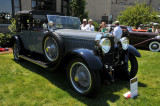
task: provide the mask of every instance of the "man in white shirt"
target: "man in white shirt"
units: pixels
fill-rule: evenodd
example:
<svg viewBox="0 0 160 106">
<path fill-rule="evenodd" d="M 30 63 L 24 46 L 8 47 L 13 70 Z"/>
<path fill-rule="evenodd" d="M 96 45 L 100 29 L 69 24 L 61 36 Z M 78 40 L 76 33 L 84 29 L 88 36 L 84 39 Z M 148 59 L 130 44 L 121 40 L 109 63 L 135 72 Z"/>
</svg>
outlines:
<svg viewBox="0 0 160 106">
<path fill-rule="evenodd" d="M 80 27 L 81 30 L 86 31 L 87 31 L 87 26 L 88 28 L 87 23 L 87 19 L 83 19 L 83 23 Z"/>
<path fill-rule="evenodd" d="M 93 25 L 93 20 L 91 19 L 88 20 L 87 31 L 95 31 L 95 29 Z"/>
<path fill-rule="evenodd" d="M 116 28 L 115 26 L 113 33 L 115 42 L 117 44 L 120 39 L 121 39 L 122 35 L 122 30 L 120 26 L 119 25 L 119 21 L 116 21 L 115 24 Z"/>
</svg>

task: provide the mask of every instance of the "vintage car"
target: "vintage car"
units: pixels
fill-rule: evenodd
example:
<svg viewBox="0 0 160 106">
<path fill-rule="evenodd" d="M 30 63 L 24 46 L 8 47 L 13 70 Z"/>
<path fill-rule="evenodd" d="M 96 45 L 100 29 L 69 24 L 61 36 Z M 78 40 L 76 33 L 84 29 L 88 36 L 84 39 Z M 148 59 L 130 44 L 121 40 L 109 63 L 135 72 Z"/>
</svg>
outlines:
<svg viewBox="0 0 160 106">
<path fill-rule="evenodd" d="M 156 52 L 160 51 L 160 36 L 157 35 L 159 34 L 148 32 L 140 32 L 128 31 L 127 27 L 128 29 L 128 27 L 124 25 L 120 25 L 120 26 L 122 29 L 123 33 L 122 37 L 128 37 L 129 41 L 130 41 L 129 44 L 130 44 L 137 48 L 148 49 L 151 51 Z M 113 29 L 115 28 L 115 25 L 107 25 L 107 29 L 108 27 L 108 26 Z"/>
<path fill-rule="evenodd" d="M 117 78 L 127 80 L 135 77 L 138 71 L 138 63 L 136 57 L 141 57 L 140 53 L 132 46 L 128 44 L 128 39 L 124 36 L 116 45 L 114 42 L 114 38 L 111 34 L 107 33 L 94 32 L 84 31 L 79 30 L 80 22 L 79 18 L 75 17 L 68 16 L 64 16 L 54 12 L 44 11 L 39 11 L 33 10 L 35 11 L 21 11 L 16 14 L 17 25 L 17 33 L 12 39 L 11 43 L 13 46 L 13 51 L 14 59 L 18 61 L 24 59 L 43 67 L 49 70 L 57 70 L 58 66 L 66 70 L 68 80 L 72 88 L 78 93 L 85 96 L 91 96 L 95 95 L 99 88 L 102 80 L 106 80 L 111 83 Z"/>
</svg>

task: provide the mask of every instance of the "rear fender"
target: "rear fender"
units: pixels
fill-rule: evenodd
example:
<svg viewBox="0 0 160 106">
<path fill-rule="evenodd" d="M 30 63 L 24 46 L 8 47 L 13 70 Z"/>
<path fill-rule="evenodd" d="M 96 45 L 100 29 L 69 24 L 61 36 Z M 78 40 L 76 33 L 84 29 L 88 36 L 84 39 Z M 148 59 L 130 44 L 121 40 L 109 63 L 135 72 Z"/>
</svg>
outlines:
<svg viewBox="0 0 160 106">
<path fill-rule="evenodd" d="M 18 43 L 19 46 L 20 44 L 20 40 L 18 36 L 16 35 L 12 37 L 10 43 L 11 48 L 12 47 L 14 43 L 14 42 Z"/>
<path fill-rule="evenodd" d="M 160 39 L 158 38 L 153 38 L 148 41 L 148 46 L 151 42 L 156 41 L 160 43 Z"/>
<path fill-rule="evenodd" d="M 103 65 L 99 57 L 95 55 L 94 51 L 86 49 L 75 49 L 77 50 L 73 50 L 67 53 L 67 55 L 65 55 L 64 59 L 65 57 L 65 61 L 67 58 L 67 60 L 72 58 L 70 57 L 78 58 L 76 57 L 80 58 L 85 61 L 88 66 L 93 70 L 98 70 L 102 69 Z"/>
</svg>

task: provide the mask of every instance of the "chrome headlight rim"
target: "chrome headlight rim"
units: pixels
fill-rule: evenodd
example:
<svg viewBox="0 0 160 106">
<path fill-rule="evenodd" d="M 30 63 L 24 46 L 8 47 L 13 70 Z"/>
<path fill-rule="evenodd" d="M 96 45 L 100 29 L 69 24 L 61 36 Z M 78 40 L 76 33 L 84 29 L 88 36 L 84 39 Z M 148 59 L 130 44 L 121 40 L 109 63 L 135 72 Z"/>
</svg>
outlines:
<svg viewBox="0 0 160 106">
<path fill-rule="evenodd" d="M 122 48 L 123 50 L 127 50 L 129 45 L 129 39 L 126 37 L 124 37 L 120 39 L 121 45 L 122 43 Z"/>
<path fill-rule="evenodd" d="M 156 35 L 158 36 L 155 36 L 155 38 L 160 39 L 160 35 Z"/>
<path fill-rule="evenodd" d="M 109 52 L 111 48 L 111 41 L 107 38 L 102 38 L 99 43 L 99 44 L 101 48 L 103 53 L 105 54 Z"/>
</svg>

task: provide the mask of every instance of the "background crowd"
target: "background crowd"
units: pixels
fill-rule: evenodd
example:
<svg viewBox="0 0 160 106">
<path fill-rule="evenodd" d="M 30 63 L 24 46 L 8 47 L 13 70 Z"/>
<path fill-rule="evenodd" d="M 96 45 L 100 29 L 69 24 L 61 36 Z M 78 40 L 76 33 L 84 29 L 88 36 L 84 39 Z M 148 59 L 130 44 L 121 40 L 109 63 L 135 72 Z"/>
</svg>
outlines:
<svg viewBox="0 0 160 106">
<path fill-rule="evenodd" d="M 156 29 L 154 26 L 149 26 L 148 30 L 146 31 L 149 32 L 158 33 L 159 35 L 159 27 L 157 25 Z"/>
<path fill-rule="evenodd" d="M 117 21 L 115 22 L 115 26 L 114 30 L 111 28 L 109 26 L 107 30 L 106 24 L 107 23 L 103 22 L 100 24 L 98 32 L 107 32 L 113 34 L 115 41 L 116 44 L 121 38 L 122 36 L 122 30 L 120 26 L 119 25 L 119 21 Z M 87 23 L 87 19 L 83 19 L 83 23 L 80 27 L 81 30 L 86 31 L 95 31 L 95 29 L 93 25 L 93 20 L 91 19 L 88 20 L 88 25 Z"/>
<path fill-rule="evenodd" d="M 87 22 L 87 19 L 83 19 L 82 25 L 80 27 L 81 30 L 86 31 L 91 31 L 106 32 L 113 33 L 114 30 L 111 28 L 107 28 L 106 26 L 106 22 L 102 22 L 99 26 L 98 30 L 96 30 L 95 26 L 93 24 L 93 20 L 91 19 L 88 20 L 88 24 Z M 159 34 L 160 32 L 160 30 L 158 26 L 157 25 L 155 29 L 155 26 L 150 26 L 147 28 L 145 28 L 146 32 L 150 32 Z M 138 30 L 144 30 L 140 28 L 142 27 L 138 27 Z M 134 29 L 136 28 L 131 28 Z"/>
</svg>

